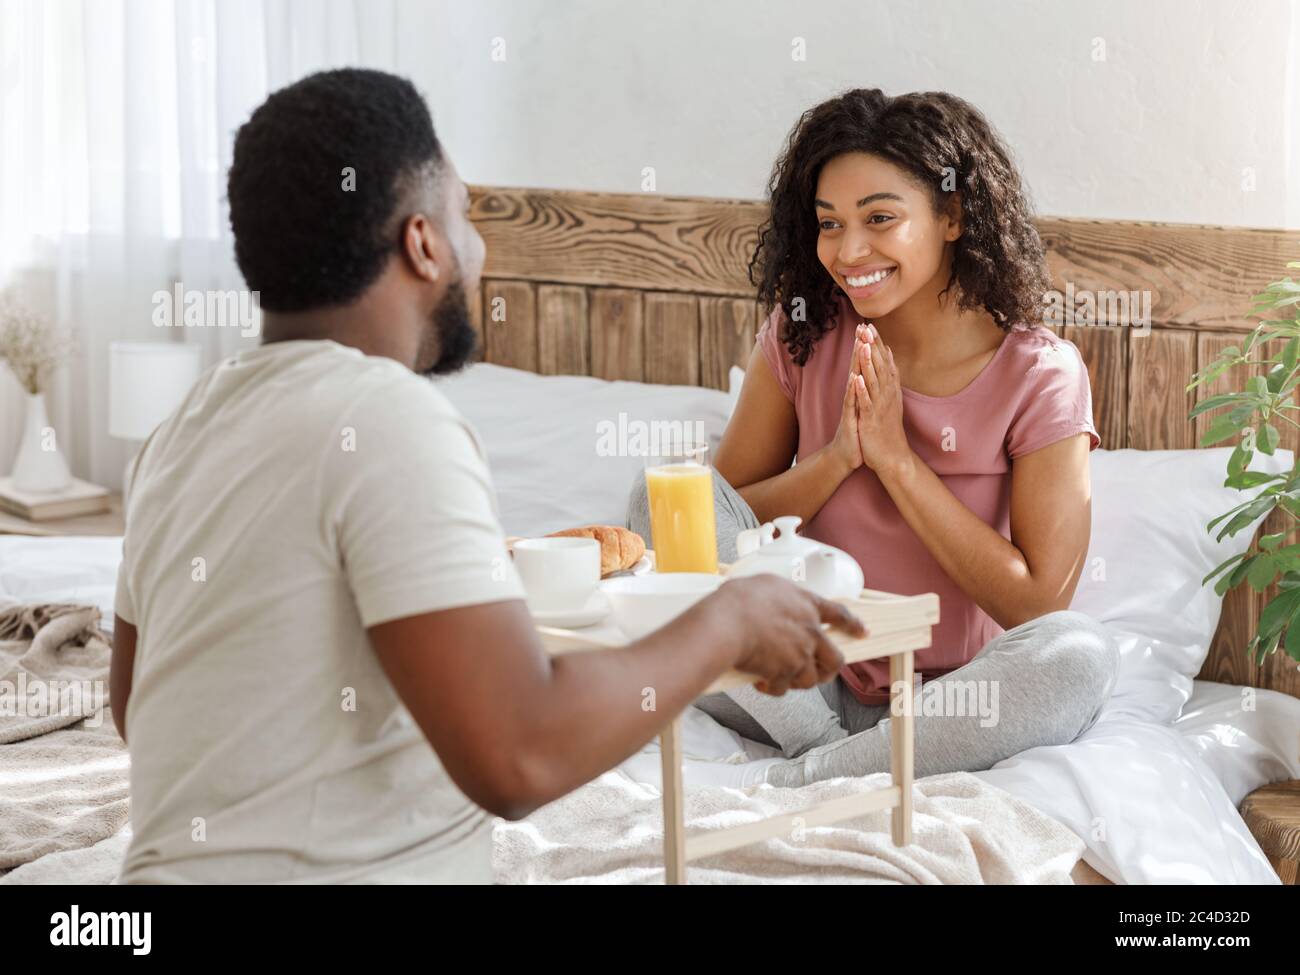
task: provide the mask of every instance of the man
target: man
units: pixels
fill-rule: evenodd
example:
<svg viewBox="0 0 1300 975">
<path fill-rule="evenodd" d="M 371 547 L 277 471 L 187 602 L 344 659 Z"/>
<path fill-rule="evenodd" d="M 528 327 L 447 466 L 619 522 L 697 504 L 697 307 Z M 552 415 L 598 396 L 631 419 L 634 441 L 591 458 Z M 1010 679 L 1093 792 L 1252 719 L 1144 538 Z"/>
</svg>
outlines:
<svg viewBox="0 0 1300 975">
<path fill-rule="evenodd" d="M 859 620 L 773 576 L 729 583 L 666 628 L 624 649 L 550 659 L 539 644 L 504 544 L 488 472 L 475 434 L 425 375 L 459 369 L 475 347 L 464 295 L 478 281 L 485 248 L 467 216 L 468 194 L 435 137 L 427 107 L 409 82 L 376 71 L 344 70 L 314 75 L 272 95 L 237 133 L 228 191 L 238 264 L 264 309 L 263 343 L 210 369 L 144 447 L 133 474 L 116 607 L 116 639 L 111 680 L 114 719 L 132 751 L 132 840 L 121 878 L 126 882 L 295 882 L 404 881 L 491 882 L 491 814 L 516 819 L 572 790 L 634 753 L 729 666 L 751 672 L 776 694 L 832 678 L 842 661 L 819 623 L 861 634 Z M 656 690 L 657 711 L 641 709 L 646 687 Z"/>
</svg>

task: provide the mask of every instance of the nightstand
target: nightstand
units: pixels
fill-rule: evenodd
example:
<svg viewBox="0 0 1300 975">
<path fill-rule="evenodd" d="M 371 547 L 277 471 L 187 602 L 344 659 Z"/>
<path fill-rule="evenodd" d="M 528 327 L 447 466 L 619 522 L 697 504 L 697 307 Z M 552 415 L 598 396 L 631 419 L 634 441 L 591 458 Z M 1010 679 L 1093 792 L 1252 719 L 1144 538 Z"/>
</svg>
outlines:
<svg viewBox="0 0 1300 975">
<path fill-rule="evenodd" d="M 110 495 L 110 508 L 108 512 L 35 522 L 4 512 L 0 512 L 0 534 L 13 534 L 35 536 L 119 536 L 124 534 L 124 518 L 120 493 Z"/>
<path fill-rule="evenodd" d="M 1300 886 L 1300 780 L 1291 780 L 1266 785 L 1247 796 L 1240 808 L 1241 814 L 1251 832 L 1284 884 Z"/>
</svg>

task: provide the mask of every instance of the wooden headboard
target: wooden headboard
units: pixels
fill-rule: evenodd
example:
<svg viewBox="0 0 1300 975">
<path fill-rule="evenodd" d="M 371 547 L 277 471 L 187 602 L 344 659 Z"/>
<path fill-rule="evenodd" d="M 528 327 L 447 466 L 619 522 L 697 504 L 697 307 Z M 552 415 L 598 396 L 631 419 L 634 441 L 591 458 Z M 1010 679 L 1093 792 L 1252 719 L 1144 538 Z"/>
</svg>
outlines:
<svg viewBox="0 0 1300 975">
<path fill-rule="evenodd" d="M 766 206 L 751 201 L 480 187 L 473 189 L 473 218 L 488 247 L 481 292 L 471 300 L 487 361 L 537 372 L 726 388 L 729 366 L 745 365 L 766 310 L 759 307 L 745 271 Z M 1194 399 L 1183 390 L 1194 371 L 1253 328 L 1251 297 L 1300 256 L 1300 232 L 1131 222 L 1045 218 L 1038 225 L 1048 251 L 1054 289 L 1081 292 L 1150 292 L 1150 329 L 1126 327 L 1103 306 L 1094 326 L 1064 324 L 1053 329 L 1078 346 L 1089 368 L 1096 425 L 1105 448 L 1167 449 L 1194 448 L 1215 412 L 1186 420 Z M 1258 667 L 1244 653 L 1262 606 L 1275 592 L 1257 594 L 1243 586 L 1231 592 L 1201 678 L 1280 690 L 1300 697 L 1300 669 L 1281 651 Z M 1243 386 L 1245 375 L 1228 374 L 1195 398 Z M 1300 430 L 1286 426 L 1281 446 L 1300 448 Z M 1275 513 L 1261 530 L 1282 531 L 1284 516 Z M 507 327 L 496 327 L 492 310 L 504 311 Z"/>
</svg>

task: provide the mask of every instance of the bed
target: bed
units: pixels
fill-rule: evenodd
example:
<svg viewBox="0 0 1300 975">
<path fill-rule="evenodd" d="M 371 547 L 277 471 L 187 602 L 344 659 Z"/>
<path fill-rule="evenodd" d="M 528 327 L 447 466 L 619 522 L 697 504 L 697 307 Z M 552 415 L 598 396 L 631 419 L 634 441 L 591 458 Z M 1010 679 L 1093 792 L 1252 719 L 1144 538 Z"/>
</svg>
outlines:
<svg viewBox="0 0 1300 975">
<path fill-rule="evenodd" d="M 1148 554 L 1127 559 L 1131 573 L 1152 579 L 1133 599 L 1123 568 L 1114 568 L 1106 581 L 1084 580 L 1074 605 L 1106 620 L 1122 642 L 1121 680 L 1101 721 L 1070 746 L 1029 750 L 978 776 L 1068 827 L 1082 841 L 1084 863 L 1102 877 L 1121 883 L 1277 883 L 1277 879 L 1235 809 L 1246 794 L 1267 782 L 1300 776 L 1300 699 L 1260 688 L 1249 701 L 1238 685 L 1193 679 L 1218 623 L 1212 589 L 1181 587 L 1179 620 L 1164 620 L 1168 605 L 1150 606 L 1152 588 L 1176 589 L 1154 574 L 1153 563 L 1218 558 L 1208 539 L 1186 531 L 1196 518 L 1159 519 L 1171 509 L 1209 510 L 1224 496 L 1213 475 L 1222 451 L 1098 451 L 1093 455 L 1094 533 L 1089 555 L 1107 550 L 1117 539 Z M 482 362 L 440 384 L 480 431 L 494 472 L 505 526 L 510 533 L 538 533 L 584 520 L 617 521 L 641 460 L 632 456 L 590 466 L 583 491 L 564 489 L 583 449 L 590 452 L 597 422 L 614 415 L 701 420 L 710 437 L 719 437 L 732 405 L 731 394 L 702 388 L 544 376 Z M 121 539 L 0 537 L 0 596 L 28 602 L 83 602 L 98 606 L 109 620 Z M 773 752 L 720 726 L 693 708 L 683 724 L 684 783 L 691 790 L 745 790 Z M 13 871 L 4 882 L 32 882 L 73 869 L 79 879 L 107 881 L 130 833 L 122 829 L 88 850 L 51 856 Z M 534 823 L 502 823 L 500 874 L 511 881 L 557 879 L 537 871 L 557 837 L 538 834 Z M 660 759 L 653 742 L 591 787 L 592 792 L 659 788 Z M 1147 516 L 1135 517 L 1127 502 L 1162 484 L 1185 486 Z M 580 817 L 564 841 L 585 843 Z M 588 849 L 583 861 L 600 863 L 601 849 Z M 710 879 L 706 869 L 691 871 L 695 881 Z M 656 824 L 651 813 L 644 824 L 648 836 Z M 601 880 L 597 871 L 580 879 Z"/>
<path fill-rule="evenodd" d="M 1117 883 L 1279 883 L 1236 809 L 1245 796 L 1265 783 L 1300 777 L 1300 676 L 1280 655 L 1257 667 L 1242 652 L 1266 595 L 1233 592 L 1225 602 L 1199 583 L 1200 575 L 1234 551 L 1204 533 L 1204 523 L 1229 507 L 1235 493 L 1221 487 L 1226 450 L 1193 448 L 1202 419 L 1186 422 L 1185 377 L 1245 327 L 1237 298 L 1250 287 L 1221 267 L 1236 262 L 1257 281 L 1282 265 L 1272 259 L 1298 241 L 1264 232 L 1049 221 L 1043 227 L 1056 274 L 1082 286 L 1153 286 L 1160 323 L 1143 336 L 1122 328 L 1061 327 L 1088 360 L 1103 448 L 1092 455 L 1093 531 L 1085 574 L 1072 606 L 1110 626 L 1122 648 L 1122 674 L 1099 722 L 1072 745 L 1031 749 L 975 776 L 1069 831 L 1077 842 L 1070 877 Z M 721 436 L 762 311 L 746 296 L 741 268 L 759 211 L 750 203 L 479 189 L 474 212 L 490 248 L 487 275 L 474 304 L 487 360 L 439 383 L 479 430 L 489 456 L 505 530 L 523 536 L 591 522 L 621 523 L 628 490 L 641 469 L 640 457 L 606 456 L 592 464 L 600 424 L 658 420 L 700 422 L 714 442 Z M 504 882 L 655 880 L 655 816 L 627 832 L 639 845 L 603 849 L 580 815 L 597 793 L 654 808 L 661 758 L 654 742 L 591 785 L 520 823 L 498 822 L 497 873 Z M 0 537 L 0 599 L 90 603 L 110 616 L 121 539 Z M 747 795 L 773 750 L 739 737 L 694 708 L 683 723 L 684 781 L 689 794 Z M 111 882 L 130 832 L 120 827 L 79 849 L 47 855 L 0 877 L 0 883 Z M 760 859 L 739 872 L 692 870 L 692 879 L 771 881 Z M 563 874 L 555 864 L 556 841 L 584 870 Z M 1264 466 L 1289 469 L 1296 444 L 1289 443 Z M 789 850 L 761 845 L 775 862 Z"/>
</svg>

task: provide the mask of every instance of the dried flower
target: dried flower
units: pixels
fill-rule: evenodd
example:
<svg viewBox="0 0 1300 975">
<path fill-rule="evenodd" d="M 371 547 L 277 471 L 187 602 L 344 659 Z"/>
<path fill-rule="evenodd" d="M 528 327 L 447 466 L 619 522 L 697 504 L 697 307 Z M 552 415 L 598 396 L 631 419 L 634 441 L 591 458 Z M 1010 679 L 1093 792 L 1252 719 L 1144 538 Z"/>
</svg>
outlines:
<svg viewBox="0 0 1300 975">
<path fill-rule="evenodd" d="M 7 362 L 21 385 L 30 395 L 42 392 L 56 368 L 74 351 L 75 344 L 70 333 L 54 327 L 43 317 L 33 312 L 21 303 L 11 289 L 0 294 L 0 359 Z"/>
</svg>

